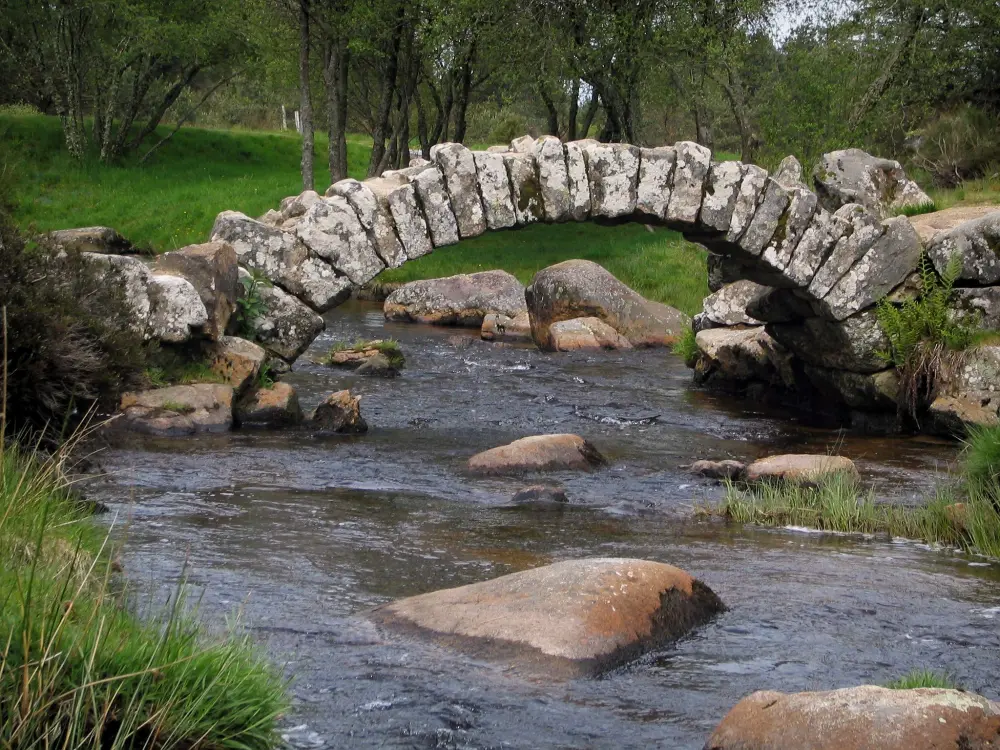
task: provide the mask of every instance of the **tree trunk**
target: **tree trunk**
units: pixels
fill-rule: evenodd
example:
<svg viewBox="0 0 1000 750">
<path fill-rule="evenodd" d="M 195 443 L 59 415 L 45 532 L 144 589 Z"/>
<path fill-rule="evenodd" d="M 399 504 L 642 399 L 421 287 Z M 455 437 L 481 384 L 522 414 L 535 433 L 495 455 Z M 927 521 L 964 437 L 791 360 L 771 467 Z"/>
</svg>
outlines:
<svg viewBox="0 0 1000 750">
<path fill-rule="evenodd" d="M 476 45 L 474 40 L 470 45 L 460 72 L 459 89 L 459 95 L 456 100 L 454 141 L 460 143 L 464 142 L 466 131 L 466 114 L 472 87 L 472 71 L 476 50 Z"/>
<path fill-rule="evenodd" d="M 696 96 L 692 98 L 692 110 L 695 121 L 696 135 L 696 141 L 710 150 L 714 150 L 714 136 L 712 122 L 710 113 L 705 104 L 703 97 Z"/>
<path fill-rule="evenodd" d="M 567 131 L 566 140 L 571 141 L 576 140 L 577 136 L 577 124 L 579 103 L 580 87 L 580 78 L 574 78 L 571 89 L 567 125 Z"/>
<path fill-rule="evenodd" d="M 428 127 L 426 116 L 419 93 L 419 87 L 414 92 L 414 96 L 417 112 L 417 117 L 418 139 L 420 144 L 422 157 L 429 160 L 431 144 L 429 140 Z"/>
<path fill-rule="evenodd" d="M 590 130 L 599 107 L 599 98 L 596 93 L 592 91 L 591 97 L 584 115 L 584 120 L 581 126 L 579 136 L 582 140 L 588 138 Z"/>
<path fill-rule="evenodd" d="M 539 84 L 538 89 L 539 95 L 547 111 L 547 124 L 546 133 L 558 137 L 559 133 L 559 114 L 554 102 L 543 84 Z"/>
<path fill-rule="evenodd" d="M 381 174 L 383 160 L 386 155 L 386 144 L 392 107 L 396 92 L 396 86 L 404 13 L 404 5 L 400 3 L 393 19 L 394 23 L 383 82 L 381 98 L 373 132 L 373 146 L 367 174 L 370 178 Z"/>
<path fill-rule="evenodd" d="M 309 0 L 299 0 L 299 27 L 300 41 L 299 58 L 300 110 L 302 137 L 302 147 L 301 170 L 303 190 L 310 190 L 314 188 L 314 128 L 311 99 L 309 62 L 310 54 L 310 15 Z"/>
<path fill-rule="evenodd" d="M 722 81 L 723 88 L 730 103 L 733 114 L 740 132 L 741 142 L 741 160 L 745 163 L 753 163 L 762 142 L 756 130 L 752 116 L 746 100 L 742 83 L 742 79 L 738 71 L 728 65 L 728 82 Z"/>
<path fill-rule="evenodd" d="M 328 159 L 331 179 L 331 183 L 348 177 L 347 147 L 346 142 L 349 59 L 350 53 L 345 36 L 338 34 L 334 39 L 327 42 L 324 70 L 324 82 L 326 90 L 329 144 Z"/>
</svg>

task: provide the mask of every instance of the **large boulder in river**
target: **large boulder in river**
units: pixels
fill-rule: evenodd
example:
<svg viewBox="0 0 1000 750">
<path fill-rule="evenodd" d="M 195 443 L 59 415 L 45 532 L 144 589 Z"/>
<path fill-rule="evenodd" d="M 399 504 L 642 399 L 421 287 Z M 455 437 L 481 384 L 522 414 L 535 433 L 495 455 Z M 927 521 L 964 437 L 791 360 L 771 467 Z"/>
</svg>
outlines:
<svg viewBox="0 0 1000 750">
<path fill-rule="evenodd" d="M 630 341 L 633 346 L 661 346 L 673 344 L 690 325 L 690 318 L 678 310 L 646 299 L 620 281 L 598 264 L 585 260 L 568 260 L 541 270 L 535 276 L 525 292 L 534 340 L 541 349 L 554 350 L 550 329 L 555 322 L 584 317 L 595 317 L 605 322 Z"/>
<path fill-rule="evenodd" d="M 994 750 L 1000 741 L 1000 704 L 964 691 L 928 688 L 901 690 L 867 685 L 823 692 L 785 693 L 773 691 L 758 691 L 738 702 L 721 722 L 704 746 L 705 750 L 880 750 L 913 750 L 919 748 L 939 750 Z"/>
<path fill-rule="evenodd" d="M 290 363 L 302 354 L 325 327 L 325 320 L 306 305 L 277 286 L 257 285 L 256 292 L 260 301 L 260 311 L 256 318 L 248 323 L 257 342 L 270 352 Z M 252 277 L 245 269 L 240 268 L 239 273 L 241 284 Z"/>
<path fill-rule="evenodd" d="M 550 326 L 549 333 L 551 348 L 556 351 L 633 349 L 631 343 L 605 322 L 595 317 L 587 317 L 557 321 Z"/>
<path fill-rule="evenodd" d="M 858 471 L 853 461 L 843 456 L 804 454 L 782 454 L 756 460 L 746 467 L 745 477 L 748 482 L 771 481 L 779 481 L 793 483 L 815 484 L 824 479 L 839 474 L 845 474 L 854 478 L 858 477 Z"/>
<path fill-rule="evenodd" d="M 606 463 L 605 459 L 594 446 L 579 436 L 570 434 L 551 434 L 527 437 L 477 454 L 468 461 L 468 468 L 475 473 L 492 474 L 566 470 L 589 470 Z"/>
<path fill-rule="evenodd" d="M 318 405 L 309 418 L 310 426 L 322 433 L 353 434 L 361 434 L 367 432 L 368 426 L 360 411 L 360 397 L 353 396 L 349 390 L 343 390 L 329 395 Z"/>
<path fill-rule="evenodd" d="M 246 427 L 281 427 L 294 425 L 302 422 L 303 416 L 295 388 L 285 382 L 278 382 L 266 388 L 254 388 L 237 403 L 235 414 L 237 424 Z"/>
<path fill-rule="evenodd" d="M 725 609 L 723 603 L 706 585 L 676 567 L 656 562 L 630 559 L 596 558 L 564 561 L 482 582 L 407 598 L 374 609 L 373 618 L 384 625 L 508 662 L 527 671 L 562 676 L 591 674 L 610 668 L 680 637 Z"/>
<path fill-rule="evenodd" d="M 927 247 L 927 253 L 939 274 L 944 274 L 952 257 L 957 256 L 961 258 L 961 270 L 957 281 L 964 286 L 988 286 L 1000 282 L 1000 209 L 975 219 L 964 222 L 949 230 L 936 234 Z"/>
<path fill-rule="evenodd" d="M 210 369 L 234 388 L 237 393 L 241 393 L 254 383 L 267 359 L 267 352 L 257 344 L 238 337 L 223 336 L 216 342 L 212 342 L 205 347 Z"/>
<path fill-rule="evenodd" d="M 906 174 L 899 162 L 874 156 L 855 148 L 831 152 L 823 155 L 813 171 L 813 179 L 821 205 L 827 210 L 832 212 L 849 203 L 859 203 L 880 217 L 886 217 L 901 208 L 929 204 L 932 200 Z"/>
<path fill-rule="evenodd" d="M 229 430 L 233 420 L 233 404 L 234 392 L 232 386 L 217 384 L 195 384 L 168 387 L 139 392 L 129 392 L 122 396 L 119 408 L 122 416 L 117 425 L 125 430 L 159 436 L 181 436 L 204 432 L 223 432 Z"/>
<path fill-rule="evenodd" d="M 695 361 L 695 374 L 698 381 L 734 385 L 757 381 L 793 388 L 797 381 L 792 367 L 790 354 L 761 327 L 737 328 L 724 327 L 701 330 L 696 335 L 698 354 Z"/>
<path fill-rule="evenodd" d="M 408 321 L 441 325 L 481 327 L 486 314 L 497 313 L 512 318 L 525 311 L 524 286 L 512 275 L 501 269 L 483 272 L 410 282 L 396 290 L 385 300 L 384 313 L 386 318 L 395 321 Z"/>
<path fill-rule="evenodd" d="M 181 276 L 193 285 L 206 309 L 209 318 L 204 331 L 209 338 L 217 339 L 225 333 L 229 319 L 236 309 L 239 287 L 237 257 L 232 246 L 224 242 L 213 242 L 189 246 L 159 256 L 156 267 L 158 273 Z"/>
</svg>

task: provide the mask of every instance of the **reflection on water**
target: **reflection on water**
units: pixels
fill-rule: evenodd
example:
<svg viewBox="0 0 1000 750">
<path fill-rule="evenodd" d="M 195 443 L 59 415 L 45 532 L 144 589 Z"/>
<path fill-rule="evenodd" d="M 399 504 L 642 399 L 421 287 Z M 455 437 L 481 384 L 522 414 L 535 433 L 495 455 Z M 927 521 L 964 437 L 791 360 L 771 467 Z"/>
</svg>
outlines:
<svg viewBox="0 0 1000 750">
<path fill-rule="evenodd" d="M 954 446 L 927 438 L 877 439 L 833 432 L 741 402 L 690 390 L 689 371 L 666 351 L 546 355 L 529 348 L 490 345 L 457 331 L 385 324 L 377 307 L 351 303 L 328 315 L 329 328 L 290 376 L 306 409 L 331 390 L 352 387 L 373 430 L 364 437 L 318 440 L 303 432 L 243 432 L 178 441 L 151 440 L 109 452 L 103 463 L 114 475 L 106 490 L 129 523 L 126 565 L 133 579 L 155 591 L 175 585 L 187 559 L 189 580 L 204 593 L 204 613 L 219 618 L 242 606 L 253 629 L 294 676 L 296 710 L 288 740 L 303 747 L 698 747 L 733 702 L 754 689 L 822 689 L 887 680 L 918 667 L 948 670 L 965 686 L 994 698 L 1000 696 L 1000 569 L 951 553 L 886 540 L 740 528 L 692 518 L 691 507 L 718 499 L 719 489 L 688 477 L 680 467 L 702 457 L 747 459 L 770 453 L 838 450 L 854 459 L 881 495 L 917 501 L 956 454 Z M 675 645 L 601 679 L 549 684 L 514 677 L 495 665 L 378 632 L 358 614 L 389 599 L 476 581 L 562 559 L 596 555 L 642 557 L 676 564 L 706 581 L 731 608 L 723 616 Z M 615 463 L 596 474 L 550 476 L 564 485 L 573 505 L 561 511 L 511 508 L 508 498 L 529 480 L 469 477 L 463 464 L 474 452 L 540 432 L 577 432 L 591 439 Z M 368 380 L 308 363 L 333 342 L 358 338 L 396 337 L 407 355 L 406 373 L 395 380 Z"/>
</svg>

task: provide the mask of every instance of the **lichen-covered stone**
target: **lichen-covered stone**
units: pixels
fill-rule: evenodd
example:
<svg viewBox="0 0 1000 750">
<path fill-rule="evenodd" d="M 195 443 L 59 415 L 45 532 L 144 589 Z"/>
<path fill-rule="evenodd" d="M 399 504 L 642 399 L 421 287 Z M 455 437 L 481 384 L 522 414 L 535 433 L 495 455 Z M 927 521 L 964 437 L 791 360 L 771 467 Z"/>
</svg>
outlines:
<svg viewBox="0 0 1000 750">
<path fill-rule="evenodd" d="M 781 218 L 777 229 L 761 255 L 761 261 L 777 271 L 784 271 L 792 259 L 795 249 L 808 228 L 819 203 L 815 194 L 803 188 L 789 188 L 790 202 L 785 214 Z"/>
<path fill-rule="evenodd" d="M 477 236 L 486 231 L 487 225 L 484 211 L 478 188 L 478 180 L 474 158 L 471 151 L 460 143 L 444 143 L 433 146 L 431 150 L 431 158 L 438 166 L 443 174 L 454 213 L 456 217 L 460 237 L 464 239 Z"/>
<path fill-rule="evenodd" d="M 354 397 L 348 389 L 329 394 L 316 408 L 309 417 L 309 426 L 320 433 L 351 434 L 361 434 L 368 431 L 368 424 L 361 414 L 360 409 L 360 397 Z"/>
<path fill-rule="evenodd" d="M 745 267 L 737 260 L 729 256 L 709 252 L 707 259 L 708 286 L 711 292 L 716 292 L 724 286 L 746 278 Z"/>
<path fill-rule="evenodd" d="M 570 198 L 570 214 L 573 220 L 580 221 L 586 220 L 590 216 L 592 203 L 584 148 L 597 142 L 591 139 L 569 142 L 564 145 Z"/>
<path fill-rule="evenodd" d="M 332 196 L 312 203 L 295 227 L 295 233 L 314 254 L 328 262 L 341 274 L 348 277 L 354 285 L 362 286 L 373 278 L 386 267 L 377 254 L 355 211 L 344 197 Z"/>
<path fill-rule="evenodd" d="M 784 273 L 784 277 L 796 287 L 805 288 L 809 286 L 819 269 L 842 238 L 850 228 L 850 223 L 820 208 L 814 214 L 802 237 L 798 242 Z"/>
<path fill-rule="evenodd" d="M 708 174 L 711 161 L 711 151 L 702 145 L 692 142 L 682 141 L 675 144 L 676 156 L 676 164 L 673 171 L 672 187 L 666 214 L 666 220 L 692 224 L 696 222 L 700 210 L 705 180 Z"/>
<path fill-rule="evenodd" d="M 791 192 L 796 189 L 808 189 L 803 180 L 803 169 L 801 164 L 794 155 L 789 155 L 783 159 L 772 177 L 777 182 Z"/>
<path fill-rule="evenodd" d="M 931 200 L 913 181 L 908 178 L 899 162 L 874 156 L 856 148 L 825 153 L 813 171 L 814 184 L 821 203 L 827 210 L 834 211 L 849 203 L 859 203 L 881 218 L 891 216 L 893 212 L 906 207 L 930 204 Z"/>
<path fill-rule="evenodd" d="M 703 227 L 721 232 L 727 232 L 731 224 L 739 195 L 744 172 L 742 163 L 736 161 L 712 162 L 709 170 L 700 212 L 699 221 Z"/>
<path fill-rule="evenodd" d="M 812 317 L 792 323 L 780 323 L 768 326 L 768 330 L 773 337 L 806 363 L 822 367 L 864 373 L 872 373 L 885 369 L 888 363 L 881 354 L 889 351 L 890 347 L 888 339 L 878 323 L 878 317 L 874 310 L 867 310 L 840 321 L 834 321 L 816 317 Z"/>
<path fill-rule="evenodd" d="M 488 229 L 495 230 L 516 226 L 517 218 L 512 200 L 510 179 L 501 154 L 487 152 L 473 152 Z"/>
<path fill-rule="evenodd" d="M 491 313 L 500 313 L 512 318 L 526 310 L 524 286 L 512 275 L 502 269 L 471 274 L 461 274 L 449 277 L 409 282 L 390 294 L 383 305 L 386 319 L 397 321 L 408 321 L 432 324 L 481 327 L 485 316 Z"/>
<path fill-rule="evenodd" d="M 789 192 L 775 181 L 768 178 L 765 185 L 763 196 L 751 221 L 739 241 L 740 247 L 747 253 L 754 256 L 759 256 L 774 236 L 790 201 Z"/>
<path fill-rule="evenodd" d="M 546 135 L 536 140 L 532 152 L 536 161 L 544 211 L 546 220 L 552 222 L 561 222 L 571 218 L 571 205 L 567 167 L 562 144 L 558 137 Z"/>
<path fill-rule="evenodd" d="M 289 363 L 293 362 L 302 354 L 325 327 L 324 319 L 299 300 L 276 286 L 259 286 L 257 290 L 263 309 L 260 315 L 249 323 L 254 339 L 267 350 Z M 241 280 L 249 280 L 250 274 L 242 267 L 239 271 Z"/>
<path fill-rule="evenodd" d="M 670 198 L 674 168 L 677 158 L 677 153 L 674 147 L 665 146 L 661 147 L 640 149 L 640 163 L 637 190 L 636 211 L 660 219 L 665 219 Z"/>
<path fill-rule="evenodd" d="M 150 280 L 148 291 L 150 306 L 149 326 L 148 330 L 150 337 L 168 343 L 181 343 L 189 340 L 194 335 L 200 333 L 208 322 L 208 314 L 197 291 L 192 284 L 182 277 L 166 275 L 153 275 Z"/>
<path fill-rule="evenodd" d="M 536 222 L 544 218 L 544 209 L 541 188 L 538 180 L 534 158 L 530 153 L 503 153 L 502 156 L 510 182 L 515 213 L 518 225 L 524 225 Z"/>
<path fill-rule="evenodd" d="M 989 330 L 1000 330 L 1000 286 L 986 287 L 962 288 L 953 289 L 952 296 L 954 307 L 974 317 L 977 327 Z"/>
<path fill-rule="evenodd" d="M 117 275 L 124 286 L 124 296 L 134 314 L 133 327 L 137 332 L 148 334 L 149 320 L 151 309 L 149 290 L 152 274 L 147 265 L 137 258 L 129 256 L 85 252 L 80 255 L 91 263 L 99 265 Z"/>
<path fill-rule="evenodd" d="M 397 236 L 392 214 L 388 202 L 380 200 L 368 185 L 357 180 L 349 178 L 334 183 L 326 192 L 327 197 L 339 196 L 347 200 L 355 211 L 361 224 L 365 229 L 378 255 L 388 268 L 396 268 L 407 260 L 407 255 Z"/>
<path fill-rule="evenodd" d="M 233 404 L 234 392 L 231 386 L 219 384 L 193 384 L 126 393 L 121 398 L 119 409 L 122 417 L 113 423 L 115 427 L 129 431 L 164 437 L 184 436 L 204 432 L 224 432 L 230 429 L 233 419 Z"/>
<path fill-rule="evenodd" d="M 459 239 L 457 219 L 452 209 L 450 197 L 445 185 L 444 177 L 436 165 L 429 164 L 385 173 L 383 177 L 391 177 L 397 175 L 414 185 L 419 202 L 423 210 L 432 242 L 435 248 L 457 243 Z"/>
<path fill-rule="evenodd" d="M 822 299 L 847 272 L 874 244 L 884 231 L 881 221 L 873 214 L 858 204 L 849 204 L 840 208 L 833 216 L 847 222 L 846 231 L 837 242 L 826 259 L 816 272 L 808 288 L 809 293 L 816 299 Z"/>
<path fill-rule="evenodd" d="M 236 253 L 232 246 L 224 242 L 214 242 L 184 247 L 180 250 L 164 253 L 158 257 L 156 267 L 158 273 L 178 275 L 188 280 L 197 291 L 207 311 L 208 320 L 204 328 L 205 335 L 216 340 L 224 334 L 229 321 L 236 308 L 236 302 L 239 291 Z"/>
<path fill-rule="evenodd" d="M 761 296 L 769 292 L 770 288 L 748 280 L 742 280 L 724 286 L 706 298 L 703 303 L 704 314 L 715 324 L 724 326 L 739 325 L 760 325 L 759 321 L 747 314 L 746 308 Z"/>
<path fill-rule="evenodd" d="M 363 184 L 369 188 L 383 206 L 388 209 L 392 217 L 397 236 L 405 252 L 406 258 L 411 260 L 429 253 L 433 250 L 433 245 L 425 217 L 419 206 L 415 186 L 398 176 L 394 178 L 384 177 L 366 180 Z"/>
<path fill-rule="evenodd" d="M 632 145 L 617 143 L 610 144 L 598 143 L 589 143 L 584 146 L 586 158 L 591 197 L 591 215 L 608 218 L 623 216 L 633 213 L 636 206 L 640 153 L 638 148 Z"/>
<path fill-rule="evenodd" d="M 241 393 L 254 383 L 267 358 L 267 354 L 261 346 L 248 340 L 232 336 L 223 336 L 217 342 L 213 342 L 206 347 L 205 351 L 210 369 L 225 380 L 237 393 Z"/>
<path fill-rule="evenodd" d="M 952 257 L 956 255 L 960 256 L 962 264 L 959 278 L 961 282 L 982 286 L 994 284 L 1000 281 L 1000 210 L 975 219 L 965 222 L 947 231 L 938 233 L 928 245 L 927 253 L 939 274 L 944 274 Z"/>
<path fill-rule="evenodd" d="M 267 388 L 254 388 L 243 398 L 238 401 L 235 410 L 235 422 L 242 427 L 284 427 L 299 424 L 304 419 L 295 388 L 285 382 L 278 382 Z"/>
</svg>

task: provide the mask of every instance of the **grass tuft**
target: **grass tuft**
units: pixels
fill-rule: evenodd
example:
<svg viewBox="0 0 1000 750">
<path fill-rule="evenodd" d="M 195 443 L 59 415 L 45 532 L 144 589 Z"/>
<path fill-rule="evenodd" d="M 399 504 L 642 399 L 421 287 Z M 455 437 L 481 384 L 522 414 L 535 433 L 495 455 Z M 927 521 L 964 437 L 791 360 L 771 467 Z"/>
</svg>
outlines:
<svg viewBox="0 0 1000 750">
<path fill-rule="evenodd" d="M 964 451 L 965 478 L 971 482 L 985 484 L 995 483 L 1000 475 L 1000 424 L 990 426 L 969 426 Z"/>
<path fill-rule="evenodd" d="M 696 334 L 692 328 L 688 328 L 673 346 L 672 351 L 676 355 L 680 356 L 688 367 L 694 367 L 696 361 L 699 353 L 699 349 L 696 340 Z"/>
<path fill-rule="evenodd" d="M 932 200 L 918 204 L 905 205 L 897 209 L 893 212 L 893 216 L 906 216 L 911 217 L 934 212 L 938 210 L 936 203 Z"/>
<path fill-rule="evenodd" d="M 885 687 L 896 690 L 903 690 L 923 688 L 962 689 L 948 673 L 941 673 L 925 669 L 918 669 L 911 672 L 887 683 Z"/>
</svg>

